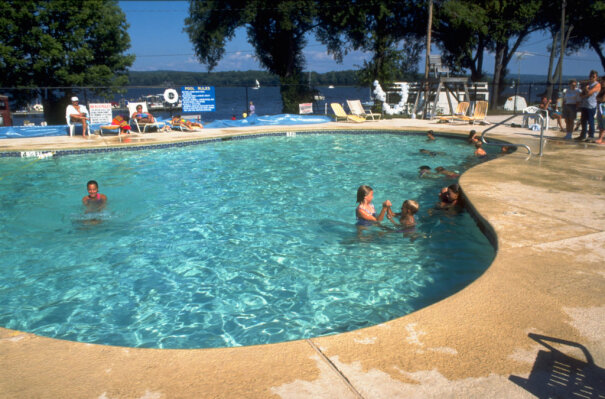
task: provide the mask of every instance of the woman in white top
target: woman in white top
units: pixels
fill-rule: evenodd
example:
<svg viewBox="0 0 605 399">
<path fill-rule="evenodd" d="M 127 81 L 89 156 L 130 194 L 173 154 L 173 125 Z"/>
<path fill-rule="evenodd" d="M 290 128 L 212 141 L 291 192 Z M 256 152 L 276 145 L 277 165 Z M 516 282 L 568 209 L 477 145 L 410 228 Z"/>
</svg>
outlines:
<svg viewBox="0 0 605 399">
<path fill-rule="evenodd" d="M 566 134 L 565 139 L 569 141 L 572 137 L 572 134 L 575 120 L 577 115 L 577 105 L 580 100 L 580 95 L 581 91 L 577 87 L 577 81 L 573 78 L 569 83 L 569 88 L 567 89 L 563 98 L 563 113 L 562 115 L 565 121 L 566 130 Z"/>
</svg>

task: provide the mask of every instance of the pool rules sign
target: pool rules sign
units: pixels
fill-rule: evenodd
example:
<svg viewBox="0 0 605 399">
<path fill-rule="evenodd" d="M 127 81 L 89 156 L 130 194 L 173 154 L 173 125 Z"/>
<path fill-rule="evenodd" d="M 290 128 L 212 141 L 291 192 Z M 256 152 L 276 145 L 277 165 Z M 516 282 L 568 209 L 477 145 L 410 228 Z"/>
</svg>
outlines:
<svg viewBox="0 0 605 399">
<path fill-rule="evenodd" d="M 216 112 L 215 89 L 213 86 L 184 86 L 181 88 L 182 108 L 183 113 Z"/>
</svg>

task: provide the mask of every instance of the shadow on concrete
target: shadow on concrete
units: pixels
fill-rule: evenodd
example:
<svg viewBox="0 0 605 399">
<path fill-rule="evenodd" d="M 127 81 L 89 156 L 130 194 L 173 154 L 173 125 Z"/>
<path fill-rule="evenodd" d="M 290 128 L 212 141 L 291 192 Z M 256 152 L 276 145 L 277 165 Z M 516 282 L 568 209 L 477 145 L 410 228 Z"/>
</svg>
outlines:
<svg viewBox="0 0 605 399">
<path fill-rule="evenodd" d="M 548 349 L 539 351 L 528 379 L 512 375 L 508 379 L 540 399 L 553 398 L 573 398 L 577 399 L 592 398 L 605 399 L 605 370 L 595 364 L 591 354 L 583 345 L 571 341 L 530 333 L 529 337 Z M 579 360 L 564 353 L 551 345 L 546 341 L 569 347 L 580 349 L 586 360 Z"/>
</svg>

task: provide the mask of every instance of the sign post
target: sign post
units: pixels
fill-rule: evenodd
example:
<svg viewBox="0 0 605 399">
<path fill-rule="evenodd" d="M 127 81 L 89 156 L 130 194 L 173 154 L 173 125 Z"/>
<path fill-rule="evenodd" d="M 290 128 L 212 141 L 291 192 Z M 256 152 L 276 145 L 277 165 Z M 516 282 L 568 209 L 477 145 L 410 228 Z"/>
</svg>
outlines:
<svg viewBox="0 0 605 399">
<path fill-rule="evenodd" d="M 110 103 L 89 103 L 90 121 L 91 124 L 111 124 L 112 118 L 113 120 L 112 113 L 112 109 Z"/>
</svg>

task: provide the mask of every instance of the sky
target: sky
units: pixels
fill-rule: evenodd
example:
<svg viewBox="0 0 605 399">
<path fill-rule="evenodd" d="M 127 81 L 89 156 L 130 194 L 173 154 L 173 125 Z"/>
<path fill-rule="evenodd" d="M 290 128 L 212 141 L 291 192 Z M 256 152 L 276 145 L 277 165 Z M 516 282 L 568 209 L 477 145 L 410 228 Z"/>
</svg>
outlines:
<svg viewBox="0 0 605 399">
<path fill-rule="evenodd" d="M 125 13 L 130 26 L 128 30 L 131 40 L 130 53 L 136 55 L 136 59 L 131 68 L 134 71 L 168 70 L 206 72 L 208 68 L 196 59 L 193 46 L 184 30 L 184 21 L 188 14 L 188 1 L 120 1 L 119 5 Z M 546 75 L 549 59 L 548 45 L 552 39 L 540 31 L 530 36 L 519 49 L 518 54 L 509 64 L 509 78 L 519 74 L 527 74 Z M 369 56 L 359 51 L 348 54 L 341 63 L 337 63 L 326 51 L 325 46 L 310 37 L 304 51 L 306 62 L 306 71 L 324 72 L 358 69 Z M 231 71 L 264 70 L 255 58 L 253 48 L 249 43 L 244 29 L 239 29 L 234 39 L 227 43 L 224 57 L 213 71 Z M 602 66 L 595 52 L 590 48 L 564 58 L 563 76 L 587 76 L 591 68 L 602 72 Z M 486 54 L 484 58 L 484 71 L 489 74 L 493 73 L 494 61 L 493 54 Z M 424 54 L 417 70 L 424 71 Z M 439 49 L 433 46 L 431 54 L 439 54 Z"/>
</svg>

